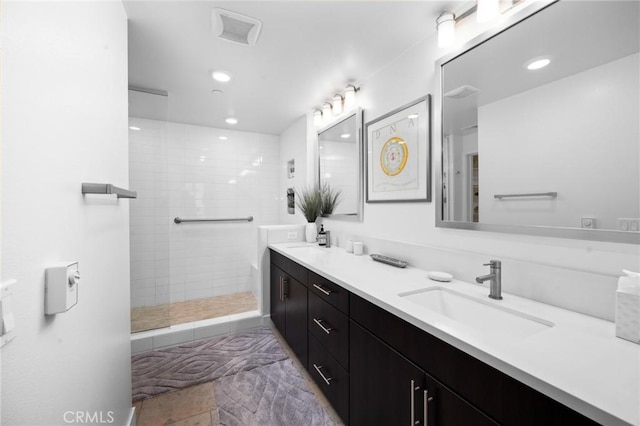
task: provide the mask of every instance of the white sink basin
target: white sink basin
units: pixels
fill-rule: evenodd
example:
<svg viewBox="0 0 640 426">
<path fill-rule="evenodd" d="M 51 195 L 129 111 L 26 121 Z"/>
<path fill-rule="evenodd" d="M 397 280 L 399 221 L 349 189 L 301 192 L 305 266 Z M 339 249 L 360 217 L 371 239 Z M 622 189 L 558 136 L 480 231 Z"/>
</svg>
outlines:
<svg viewBox="0 0 640 426">
<path fill-rule="evenodd" d="M 514 338 L 524 338 L 548 329 L 554 325 L 554 323 L 483 300 L 441 287 L 433 287 L 399 294 L 399 296 L 428 310 L 444 316 L 452 320 L 474 329 L 485 335 Z"/>
</svg>

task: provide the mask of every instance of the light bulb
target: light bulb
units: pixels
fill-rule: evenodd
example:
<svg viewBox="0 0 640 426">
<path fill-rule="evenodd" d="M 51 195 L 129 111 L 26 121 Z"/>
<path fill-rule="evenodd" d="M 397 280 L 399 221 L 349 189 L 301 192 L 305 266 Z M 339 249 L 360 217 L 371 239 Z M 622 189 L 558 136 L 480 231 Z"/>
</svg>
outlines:
<svg viewBox="0 0 640 426">
<path fill-rule="evenodd" d="M 322 124 L 322 112 L 320 109 L 316 109 L 313 114 L 313 122 L 315 127 L 320 127 Z"/>
<path fill-rule="evenodd" d="M 332 106 L 330 102 L 327 102 L 323 105 L 322 110 L 322 115 L 325 120 L 329 120 L 331 116 L 332 110 Z"/>
<path fill-rule="evenodd" d="M 437 18 L 438 43 L 438 47 L 442 48 L 446 48 L 451 46 L 455 39 L 455 15 L 450 12 L 444 12 Z"/>
<path fill-rule="evenodd" d="M 344 110 L 348 111 L 355 107 L 356 103 L 356 98 L 355 100 L 356 93 L 356 89 L 354 85 L 349 85 L 345 88 L 344 103 Z"/>
<path fill-rule="evenodd" d="M 332 109 L 334 114 L 338 115 L 342 113 L 342 101 L 343 99 L 341 95 L 337 94 L 333 97 Z"/>
</svg>

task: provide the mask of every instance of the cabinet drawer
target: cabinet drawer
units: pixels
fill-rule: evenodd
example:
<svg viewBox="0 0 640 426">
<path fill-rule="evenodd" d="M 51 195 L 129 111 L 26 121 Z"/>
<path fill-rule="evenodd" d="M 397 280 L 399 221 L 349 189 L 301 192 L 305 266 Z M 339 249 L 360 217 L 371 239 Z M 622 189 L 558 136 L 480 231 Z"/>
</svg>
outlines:
<svg viewBox="0 0 640 426">
<path fill-rule="evenodd" d="M 349 420 L 349 375 L 319 342 L 311 334 L 309 337 L 309 365 L 308 370 L 311 376 L 326 397 L 329 401 L 336 412 L 346 424 Z"/>
<path fill-rule="evenodd" d="M 279 268 L 286 274 L 294 278 L 306 287 L 308 282 L 307 269 L 293 261 L 282 255 L 270 249 L 270 255 L 271 263 L 275 265 Z"/>
<path fill-rule="evenodd" d="M 349 354 L 348 350 L 349 346 L 349 322 L 348 318 L 335 308 L 310 291 L 309 294 L 309 304 L 308 327 L 310 332 L 336 359 L 340 363 L 342 367 L 348 370 Z"/>
<path fill-rule="evenodd" d="M 309 281 L 308 286 L 313 292 L 345 314 L 349 314 L 349 298 L 348 291 L 340 286 L 321 276 L 310 271 L 309 272 Z"/>
</svg>

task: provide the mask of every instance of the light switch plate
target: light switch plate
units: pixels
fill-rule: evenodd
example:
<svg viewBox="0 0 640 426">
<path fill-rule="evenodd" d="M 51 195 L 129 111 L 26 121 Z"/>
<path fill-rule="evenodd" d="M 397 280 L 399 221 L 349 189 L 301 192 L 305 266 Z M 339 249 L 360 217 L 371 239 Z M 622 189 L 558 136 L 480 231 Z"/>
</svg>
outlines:
<svg viewBox="0 0 640 426">
<path fill-rule="evenodd" d="M 594 217 L 582 217 L 581 220 L 581 227 L 584 229 L 596 229 L 596 218 Z"/>
</svg>

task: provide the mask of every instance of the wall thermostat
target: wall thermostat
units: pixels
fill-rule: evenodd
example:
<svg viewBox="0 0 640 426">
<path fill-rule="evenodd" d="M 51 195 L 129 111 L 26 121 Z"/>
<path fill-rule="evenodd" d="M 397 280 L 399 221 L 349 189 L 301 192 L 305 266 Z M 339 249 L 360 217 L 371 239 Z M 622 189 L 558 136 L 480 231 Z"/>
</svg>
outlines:
<svg viewBox="0 0 640 426">
<path fill-rule="evenodd" d="M 80 278 L 78 267 L 78 262 L 62 262 L 46 269 L 45 280 L 45 314 L 49 315 L 65 312 L 78 303 L 78 285 Z"/>
</svg>

